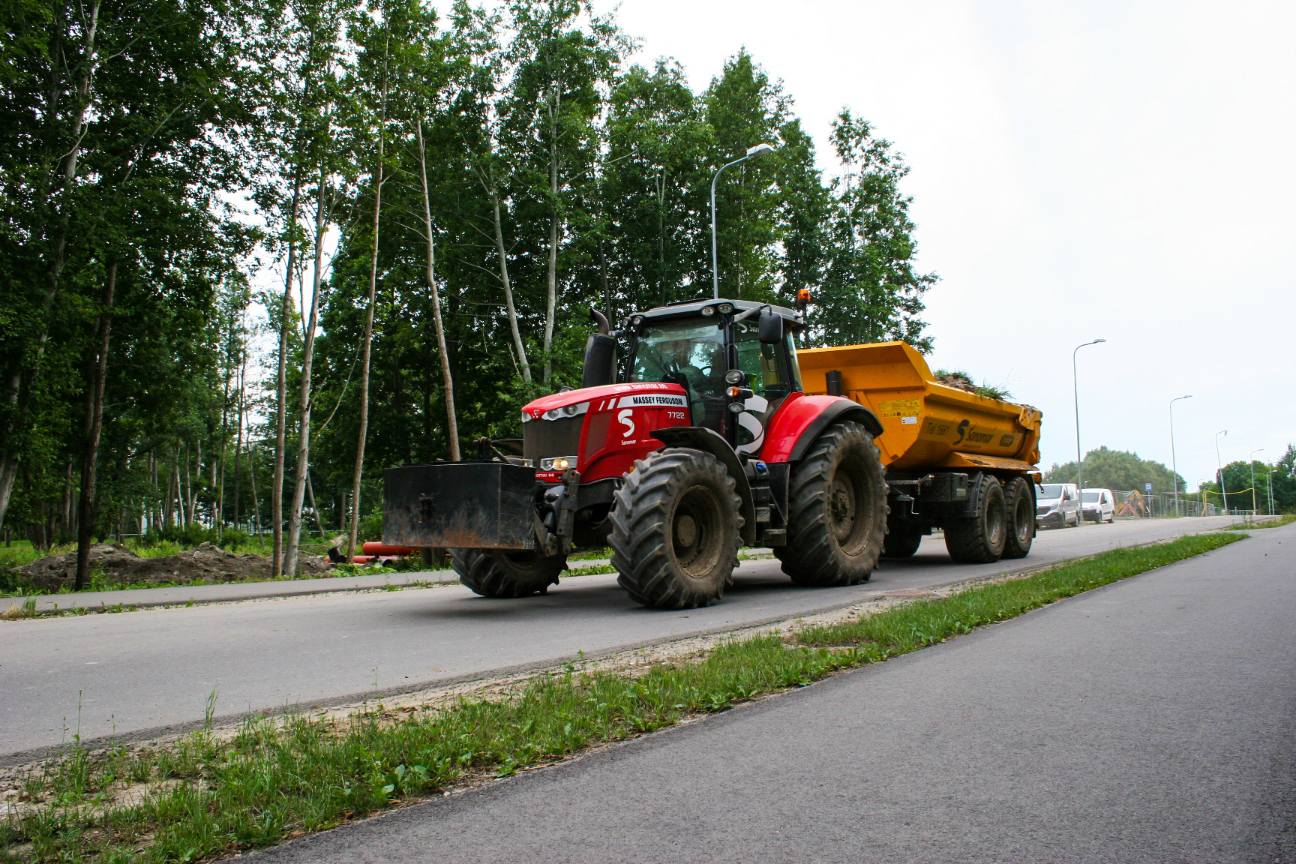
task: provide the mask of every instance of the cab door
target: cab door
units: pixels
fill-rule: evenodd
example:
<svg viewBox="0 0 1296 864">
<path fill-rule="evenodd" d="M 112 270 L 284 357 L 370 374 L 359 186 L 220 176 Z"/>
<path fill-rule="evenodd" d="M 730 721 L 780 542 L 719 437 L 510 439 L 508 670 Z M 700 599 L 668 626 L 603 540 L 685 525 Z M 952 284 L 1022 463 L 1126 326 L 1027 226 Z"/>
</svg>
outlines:
<svg viewBox="0 0 1296 864">
<path fill-rule="evenodd" d="M 747 384 L 753 395 L 744 400 L 742 412 L 736 415 L 737 425 L 736 449 L 740 452 L 757 454 L 764 443 L 765 432 L 774 413 L 791 392 L 801 387 L 789 358 L 789 333 L 780 343 L 760 342 L 757 319 L 750 319 L 734 324 L 734 349 L 736 353 L 736 367 L 745 373 Z"/>
</svg>

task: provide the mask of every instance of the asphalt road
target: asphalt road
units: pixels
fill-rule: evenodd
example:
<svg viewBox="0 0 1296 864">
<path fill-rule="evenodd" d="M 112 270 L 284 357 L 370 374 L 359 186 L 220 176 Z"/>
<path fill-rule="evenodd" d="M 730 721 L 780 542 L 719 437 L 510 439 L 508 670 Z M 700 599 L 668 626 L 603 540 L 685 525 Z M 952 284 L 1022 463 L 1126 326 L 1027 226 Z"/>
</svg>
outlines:
<svg viewBox="0 0 1296 864">
<path fill-rule="evenodd" d="M 673 612 L 645 610 L 632 603 L 616 585 L 613 574 L 568 579 L 545 596 L 504 601 L 480 598 L 458 585 L 388 592 L 335 594 L 75 617 L 0 622 L 0 764 L 19 762 L 80 735 L 82 741 L 144 736 L 200 724 L 210 695 L 216 693 L 216 719 L 288 707 L 347 703 L 362 697 L 533 665 L 557 663 L 583 652 L 590 655 L 657 641 L 773 620 L 849 604 L 889 590 L 927 587 L 1231 524 L 1231 517 L 1115 523 L 1040 532 L 1030 558 L 973 567 L 950 562 L 940 539 L 928 538 L 913 561 L 884 563 L 869 584 L 841 589 L 804 589 L 791 585 L 774 560 L 748 561 L 739 570 L 735 587 L 721 604 L 704 609 Z"/>
<path fill-rule="evenodd" d="M 827 862 L 1293 862 L 1296 855 L 1296 648 L 1291 621 L 1296 608 L 1296 526 L 1264 532 L 1240 544 L 1093 592 L 935 647 L 561 765 L 248 856 L 266 862 L 806 861 Z"/>
</svg>

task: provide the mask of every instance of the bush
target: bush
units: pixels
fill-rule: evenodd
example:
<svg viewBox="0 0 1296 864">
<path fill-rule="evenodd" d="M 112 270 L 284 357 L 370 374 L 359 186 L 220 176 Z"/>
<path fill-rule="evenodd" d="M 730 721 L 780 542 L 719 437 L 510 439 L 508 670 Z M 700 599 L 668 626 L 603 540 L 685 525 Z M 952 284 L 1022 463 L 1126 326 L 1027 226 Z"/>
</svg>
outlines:
<svg viewBox="0 0 1296 864">
<path fill-rule="evenodd" d="M 382 509 L 376 509 L 361 518 L 359 523 L 357 544 L 361 544 L 366 541 L 377 541 L 382 539 Z"/>
</svg>

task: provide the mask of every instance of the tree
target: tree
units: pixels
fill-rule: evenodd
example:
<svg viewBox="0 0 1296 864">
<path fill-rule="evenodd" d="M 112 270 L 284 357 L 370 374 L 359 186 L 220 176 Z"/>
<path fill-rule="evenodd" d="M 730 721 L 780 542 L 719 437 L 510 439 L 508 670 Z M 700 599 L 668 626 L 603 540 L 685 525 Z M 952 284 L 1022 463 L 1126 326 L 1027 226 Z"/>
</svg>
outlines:
<svg viewBox="0 0 1296 864">
<path fill-rule="evenodd" d="M 905 341 L 925 352 L 931 350 L 931 339 L 922 335 L 925 324 L 919 316 L 924 308 L 922 296 L 938 280 L 935 275 L 916 272 L 916 245 L 912 235 L 914 226 L 907 212 L 912 199 L 900 193 L 900 182 L 909 170 L 887 140 L 876 138 L 869 123 L 844 110 L 833 123 L 832 142 L 845 173 L 833 182 L 833 207 L 828 229 L 829 252 L 821 302 L 814 307 L 812 340 L 819 344 L 845 344 L 895 339 Z"/>
<path fill-rule="evenodd" d="M 1115 490 L 1143 490 L 1146 483 L 1153 483 L 1153 493 L 1170 494 L 1176 483 L 1181 494 L 1187 489 L 1184 480 L 1160 462 L 1142 459 L 1135 453 L 1108 449 L 1104 446 L 1088 452 L 1084 458 L 1083 478 L 1086 488 L 1107 488 Z M 1045 474 L 1045 482 L 1075 482 L 1077 475 L 1077 464 L 1073 461 L 1060 465 L 1053 465 Z"/>
</svg>

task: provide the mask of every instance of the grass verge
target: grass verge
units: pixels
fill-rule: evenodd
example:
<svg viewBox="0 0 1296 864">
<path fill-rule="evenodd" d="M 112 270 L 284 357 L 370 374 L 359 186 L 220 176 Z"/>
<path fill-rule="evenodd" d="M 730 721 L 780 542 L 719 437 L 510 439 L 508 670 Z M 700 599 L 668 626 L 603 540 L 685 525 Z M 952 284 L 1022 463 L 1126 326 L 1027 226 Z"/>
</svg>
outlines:
<svg viewBox="0 0 1296 864">
<path fill-rule="evenodd" d="M 726 643 L 697 661 L 656 667 L 641 675 L 566 672 L 534 679 L 510 700 L 460 702 L 452 708 L 418 712 L 393 722 L 370 715 L 339 722 L 295 718 L 250 722 L 228 740 L 204 731 L 157 750 L 91 754 L 79 746 L 27 775 L 11 815 L 0 822 L 0 854 L 10 861 L 192 861 L 268 844 L 326 828 L 476 777 L 509 775 L 521 769 L 560 760 L 590 746 L 623 740 L 784 689 L 806 685 L 840 671 L 916 650 L 1084 591 L 1227 545 L 1245 535 L 1208 533 L 1141 548 L 1114 551 L 1008 582 L 980 585 L 953 596 L 901 606 L 839 626 L 803 630 L 788 639 L 764 636 Z"/>
<path fill-rule="evenodd" d="M 1253 530 L 1268 529 L 1280 527 L 1296 522 L 1296 514 L 1283 514 L 1274 519 L 1270 519 L 1263 521 L 1258 521 L 1240 522 L 1233 525 L 1229 526 L 1230 530 Z"/>
</svg>

